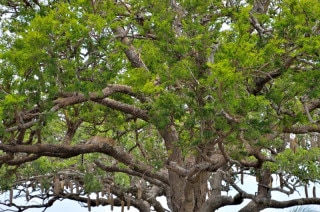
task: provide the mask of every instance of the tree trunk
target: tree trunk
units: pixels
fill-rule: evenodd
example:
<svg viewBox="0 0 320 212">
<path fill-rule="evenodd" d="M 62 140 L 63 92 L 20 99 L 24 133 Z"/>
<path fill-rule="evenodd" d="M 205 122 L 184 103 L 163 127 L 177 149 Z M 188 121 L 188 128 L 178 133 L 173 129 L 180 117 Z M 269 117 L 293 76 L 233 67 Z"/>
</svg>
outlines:
<svg viewBox="0 0 320 212">
<path fill-rule="evenodd" d="M 260 175 L 258 175 L 258 190 L 257 197 L 260 198 L 266 198 L 271 199 L 271 193 L 270 189 L 272 186 L 272 179 L 270 170 L 262 170 Z M 238 212 L 246 212 L 259 211 L 264 209 L 267 207 L 264 205 L 260 205 L 256 203 L 252 200 L 243 208 Z"/>
<path fill-rule="evenodd" d="M 185 176 L 181 176 L 180 174 L 173 170 L 169 169 L 169 175 L 170 195 L 167 197 L 168 205 L 171 211 L 176 212 L 196 211 L 200 211 L 200 209 L 203 205 L 205 201 L 207 188 L 208 173 L 201 173 L 194 179 L 192 181 L 187 179 Z M 175 163 L 179 166 L 187 169 L 194 164 L 195 161 L 191 158 L 183 158 L 181 151 L 177 144 L 179 140 L 177 131 L 173 125 L 170 125 L 165 128 L 160 130 L 161 135 L 165 141 L 166 147 L 168 152 L 172 154 L 169 155 L 169 161 Z M 202 161 L 201 155 L 196 159 L 198 163 L 200 159 Z M 194 162 L 185 163 L 189 159 Z"/>
<path fill-rule="evenodd" d="M 199 175 L 197 180 L 193 183 L 189 181 L 184 177 L 179 176 L 172 171 L 169 172 L 171 192 L 171 200 L 172 204 L 170 209 L 175 212 L 182 212 L 191 211 L 195 212 L 199 211 L 205 202 L 206 195 L 207 191 L 207 174 L 203 173 Z"/>
</svg>

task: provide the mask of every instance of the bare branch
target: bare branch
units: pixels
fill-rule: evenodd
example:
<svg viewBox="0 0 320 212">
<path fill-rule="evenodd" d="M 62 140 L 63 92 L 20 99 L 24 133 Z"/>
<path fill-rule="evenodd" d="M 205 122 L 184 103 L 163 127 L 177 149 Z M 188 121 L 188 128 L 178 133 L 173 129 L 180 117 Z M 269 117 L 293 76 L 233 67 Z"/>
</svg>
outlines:
<svg viewBox="0 0 320 212">
<path fill-rule="evenodd" d="M 304 198 L 296 199 L 285 201 L 278 201 L 270 199 L 264 198 L 256 198 L 254 199 L 256 203 L 263 205 L 266 207 L 275 208 L 285 208 L 293 206 L 301 205 L 316 204 L 320 204 L 320 198 Z"/>
<path fill-rule="evenodd" d="M 317 126 L 298 126 L 288 127 L 283 130 L 284 133 L 289 133 L 300 134 L 304 134 L 312 132 L 316 132 L 320 133 L 320 126 L 316 125 Z"/>
<path fill-rule="evenodd" d="M 251 93 L 255 95 L 256 95 L 262 90 L 263 86 L 272 80 L 281 76 L 284 70 L 287 70 L 294 61 L 297 58 L 293 57 L 291 57 L 287 59 L 283 65 L 283 67 L 279 68 L 274 71 L 270 73 L 268 73 L 266 77 L 259 77 L 255 82 L 255 87 L 249 92 Z"/>
<path fill-rule="evenodd" d="M 33 161 L 39 158 L 40 156 L 41 155 L 32 154 L 34 155 L 29 155 L 25 157 L 22 157 L 17 159 L 11 160 L 7 160 L 5 163 L 9 165 L 20 165 L 27 162 Z"/>
<path fill-rule="evenodd" d="M 139 53 L 137 52 L 136 48 L 132 45 L 132 41 L 127 37 L 127 33 L 126 30 L 120 27 L 118 27 L 113 31 L 117 34 L 116 36 L 121 38 L 121 42 L 128 47 L 124 51 L 128 59 L 131 63 L 133 67 L 138 68 L 142 68 L 148 71 L 148 69 L 144 62 L 142 60 Z"/>
<path fill-rule="evenodd" d="M 215 210 L 227 205 L 238 205 L 242 203 L 244 198 L 243 198 L 241 194 L 238 193 L 238 194 L 233 197 L 227 196 L 216 196 L 214 195 L 209 198 L 206 202 L 202 210 L 200 211 L 208 212 L 215 211 Z"/>
<path fill-rule="evenodd" d="M 309 109 L 303 96 L 302 98 L 301 96 L 300 101 L 303 105 L 303 106 L 305 113 L 307 116 L 310 123 L 316 123 L 312 118 L 310 114 Z"/>
<path fill-rule="evenodd" d="M 106 143 L 102 144 L 104 145 L 98 144 L 73 145 L 58 145 L 46 144 L 24 145 L 12 145 L 0 144 L 0 150 L 10 153 L 18 153 L 18 152 L 31 154 L 35 154 L 39 156 L 45 156 L 66 158 L 70 158 L 81 154 L 97 152 L 104 153 L 125 164 L 133 170 L 137 172 L 141 173 L 151 178 L 157 179 L 166 184 L 168 184 L 167 178 L 161 174 L 156 173 L 152 172 L 153 168 L 148 166 L 140 161 L 135 160 L 133 156 L 124 151 L 120 148 L 114 148 Z M 8 163 L 5 160 L 4 163 Z"/>
<path fill-rule="evenodd" d="M 167 181 L 168 177 L 167 174 L 163 173 L 163 172 L 156 175 L 153 175 L 153 173 L 149 173 L 149 175 L 147 175 L 144 173 L 138 172 L 128 168 L 122 168 L 114 166 L 106 166 L 100 161 L 96 160 L 95 163 L 98 167 L 107 172 L 119 172 L 126 173 L 132 176 L 137 176 L 142 178 L 150 182 L 151 183 L 156 185 L 160 187 L 167 187 L 168 182 Z M 161 176 L 161 180 L 160 181 L 158 180 L 159 176 Z"/>
<path fill-rule="evenodd" d="M 95 101 L 98 102 L 103 105 L 107 106 L 110 108 L 123 112 L 127 114 L 130 114 L 145 121 L 148 121 L 148 118 L 147 111 L 134 107 L 130 105 L 113 100 L 108 98 L 103 98 L 105 99 Z"/>
<path fill-rule="evenodd" d="M 11 127 L 6 129 L 5 131 L 7 132 L 11 132 L 23 129 L 27 129 L 33 126 L 40 121 L 38 120 L 34 120 L 27 123 L 23 124 L 21 124 L 18 126 Z"/>
<path fill-rule="evenodd" d="M 188 172 L 188 170 L 180 166 L 175 162 L 171 162 L 173 161 L 169 162 L 170 163 L 166 165 L 167 168 L 175 172 L 181 176 L 187 176 Z"/>
<path fill-rule="evenodd" d="M 253 14 L 251 12 L 250 15 L 250 20 L 253 27 L 258 31 L 258 32 L 261 39 L 264 34 L 265 34 L 269 36 L 273 37 L 272 32 L 271 34 L 272 30 L 273 29 L 264 29 Z"/>
<path fill-rule="evenodd" d="M 134 93 L 132 91 L 131 87 L 123 85 L 113 84 L 115 85 L 110 85 L 106 87 L 106 88 L 102 90 L 102 96 L 100 93 L 96 92 L 89 93 L 88 97 L 83 94 L 79 93 L 63 93 L 64 98 L 59 98 L 54 100 L 55 106 L 50 111 L 55 111 L 66 106 L 77 104 L 90 100 L 107 106 L 113 109 L 115 109 L 134 116 L 143 120 L 147 121 L 148 119 L 147 115 L 147 111 L 142 110 L 133 106 L 123 103 L 107 98 L 111 95 L 118 92 L 130 95 L 135 97 L 139 96 Z M 138 97 L 144 101 L 145 99 Z"/>
<path fill-rule="evenodd" d="M 307 105 L 308 109 L 309 112 L 314 111 L 312 110 L 316 110 L 315 109 L 320 107 L 320 99 L 318 99 L 313 101 L 312 101 Z"/>
</svg>

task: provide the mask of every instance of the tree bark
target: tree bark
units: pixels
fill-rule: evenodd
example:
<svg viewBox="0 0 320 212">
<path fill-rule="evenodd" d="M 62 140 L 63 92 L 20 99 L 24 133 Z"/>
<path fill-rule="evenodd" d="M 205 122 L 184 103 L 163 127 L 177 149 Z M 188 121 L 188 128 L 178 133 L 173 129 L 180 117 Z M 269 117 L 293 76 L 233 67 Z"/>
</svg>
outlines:
<svg viewBox="0 0 320 212">
<path fill-rule="evenodd" d="M 169 178 L 170 194 L 167 199 L 170 209 L 175 212 L 196 211 L 200 211 L 205 201 L 207 192 L 207 182 L 209 175 L 207 172 L 196 173 L 196 177 L 191 176 L 189 177 L 193 179 L 188 179 L 189 176 L 184 176 L 179 173 L 175 170 L 169 169 Z M 195 164 L 199 163 L 203 160 L 201 156 L 199 156 L 195 159 L 190 157 L 184 158 L 181 151 L 178 146 L 179 137 L 174 125 L 170 125 L 165 128 L 159 130 L 161 135 L 165 141 L 166 146 L 167 150 L 170 154 L 168 160 L 173 163 L 188 170 Z"/>
<path fill-rule="evenodd" d="M 259 180 L 258 181 L 258 187 L 257 198 L 266 199 L 271 199 L 271 190 L 272 179 L 270 170 L 262 170 L 260 175 L 258 175 Z M 246 206 L 239 211 L 242 212 L 246 212 L 259 211 L 264 209 L 268 206 L 265 204 L 259 204 L 252 200 Z"/>
</svg>

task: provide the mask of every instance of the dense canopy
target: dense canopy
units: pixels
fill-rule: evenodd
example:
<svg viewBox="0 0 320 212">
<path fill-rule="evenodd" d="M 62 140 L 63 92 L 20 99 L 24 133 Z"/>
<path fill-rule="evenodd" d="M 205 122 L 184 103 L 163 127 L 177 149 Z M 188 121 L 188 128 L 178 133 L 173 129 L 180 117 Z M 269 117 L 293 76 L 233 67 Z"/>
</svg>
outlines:
<svg viewBox="0 0 320 212">
<path fill-rule="evenodd" d="M 281 208 L 310 204 L 320 204 L 316 189 L 320 176 L 319 160 L 320 154 L 320 51 L 320 2 L 316 0 L 131 0 L 0 0 L 0 25 L 0 191 L 8 193 L 6 201 L 0 201 L 0 209 L 21 211 L 31 208 L 48 208 L 57 200 L 66 199 L 77 201 L 90 210 L 97 205 L 134 207 L 141 211 L 165 211 L 182 212 L 213 211 L 227 205 L 239 205 L 246 199 L 251 200 L 240 211 L 257 211 L 267 208 Z M 290 195 L 299 191 L 299 186 L 307 191 L 300 198 L 285 201 L 273 198 L 275 191 Z M 256 193 L 248 193 L 240 184 L 256 186 Z M 248 181 L 246 176 L 255 176 L 256 182 Z M 166 197 L 166 204 L 158 199 L 162 196 Z M 16 201 L 24 197 L 28 204 Z M 231 190 L 237 192 L 234 197 L 229 194 Z"/>
</svg>

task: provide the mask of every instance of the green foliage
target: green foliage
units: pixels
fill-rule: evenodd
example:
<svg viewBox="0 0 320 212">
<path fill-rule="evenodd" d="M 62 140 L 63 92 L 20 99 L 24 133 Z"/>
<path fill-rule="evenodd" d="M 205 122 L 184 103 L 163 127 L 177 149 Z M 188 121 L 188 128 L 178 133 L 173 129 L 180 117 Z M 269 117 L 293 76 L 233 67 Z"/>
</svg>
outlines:
<svg viewBox="0 0 320 212">
<path fill-rule="evenodd" d="M 97 176 L 92 173 L 86 173 L 84 177 L 84 181 L 85 187 L 84 185 L 85 193 L 88 193 L 101 191 L 103 186 L 102 185 L 98 178 L 97 177 Z"/>
<path fill-rule="evenodd" d="M 151 111 L 150 109 L 150 115 L 153 123 L 160 128 L 162 128 L 169 124 L 172 120 L 176 119 L 179 120 L 183 115 L 185 111 L 183 103 L 179 97 L 172 93 L 163 92 L 157 99 L 156 98 Z"/>
<path fill-rule="evenodd" d="M 276 163 L 265 163 L 266 167 L 270 168 L 274 172 L 279 170 L 297 177 L 303 182 L 307 183 L 310 181 L 318 181 L 320 174 L 319 164 L 319 160 L 320 148 L 313 148 L 309 150 L 298 148 L 295 153 L 289 149 L 288 149 L 276 156 Z"/>
<path fill-rule="evenodd" d="M 0 171 L 0 175 L 2 179 L 0 182 L 0 191 L 1 193 L 9 190 L 14 187 L 14 183 L 16 179 L 15 175 L 13 175 L 14 171 L 13 169 L 5 165 L 4 167 L 1 167 Z"/>
<path fill-rule="evenodd" d="M 120 187 L 128 188 L 130 185 L 130 178 L 127 174 L 119 172 L 120 173 L 115 173 L 114 177 L 115 181 L 116 184 L 122 186 Z"/>
<path fill-rule="evenodd" d="M 55 1 L 29 1 L 0 1 L 0 33 L 2 37 L 0 44 L 0 139 L 1 151 L 7 150 L 1 145 L 32 147 L 37 148 L 42 145 L 82 145 L 95 134 L 116 140 L 115 150 L 94 152 L 90 148 L 84 156 L 86 163 L 79 165 L 81 155 L 86 149 L 85 144 L 79 152 L 58 153 L 42 152 L 45 156 L 33 161 L 28 161 L 32 151 L 21 149 L 9 160 L 5 152 L 1 152 L 0 190 L 5 191 L 13 186 L 15 180 L 26 179 L 36 176 L 52 176 L 62 170 L 72 170 L 77 176 L 86 193 L 98 192 L 107 187 L 101 181 L 106 177 L 123 192 L 129 191 L 131 176 L 121 169 L 130 170 L 136 177 L 145 175 L 142 164 L 152 173 L 173 172 L 167 165 L 174 161 L 177 170 L 190 170 L 205 161 L 209 162 L 223 155 L 231 167 L 246 171 L 253 175 L 260 173 L 261 167 L 292 176 L 304 183 L 320 180 L 319 159 L 319 144 L 303 145 L 301 140 L 296 151 L 289 150 L 286 136 L 290 133 L 297 134 L 308 141 L 310 133 L 319 132 L 320 48 L 320 3 L 316 0 L 293 0 L 269 1 L 265 12 L 255 10 L 257 1 L 220 1 L 216 0 L 204 1 L 187 0 L 167 1 L 138 0 L 120 1 L 107 0 L 102 1 Z M 114 172 L 106 173 L 96 167 L 90 169 L 95 160 L 100 160 Z M 130 160 L 141 162 L 141 171 L 133 168 L 127 161 L 126 154 L 130 155 Z M 38 180 L 47 190 L 51 188 L 51 179 L 42 178 Z M 209 168 L 193 175 L 211 174 Z M 127 194 L 118 195 L 119 201 L 124 200 Z M 118 154 L 117 149 L 125 151 L 125 155 Z M 197 164 L 187 164 L 195 158 Z M 7 164 L 17 164 L 16 170 Z M 224 163 L 222 170 L 229 173 Z M 177 199 L 172 192 L 170 199 Z M 193 181 L 191 186 L 200 185 Z"/>
<path fill-rule="evenodd" d="M 50 167 L 51 161 L 47 158 L 41 158 L 35 161 L 31 164 L 30 163 L 30 167 L 29 171 L 31 172 L 35 172 L 41 174 L 45 174 L 49 172 L 50 172 L 51 166 Z"/>
</svg>

